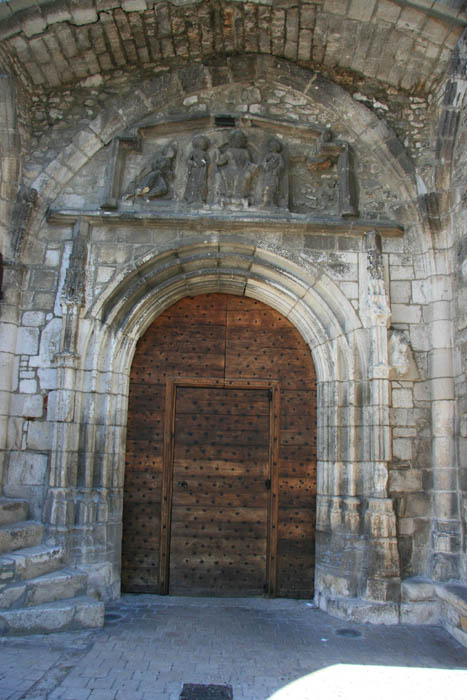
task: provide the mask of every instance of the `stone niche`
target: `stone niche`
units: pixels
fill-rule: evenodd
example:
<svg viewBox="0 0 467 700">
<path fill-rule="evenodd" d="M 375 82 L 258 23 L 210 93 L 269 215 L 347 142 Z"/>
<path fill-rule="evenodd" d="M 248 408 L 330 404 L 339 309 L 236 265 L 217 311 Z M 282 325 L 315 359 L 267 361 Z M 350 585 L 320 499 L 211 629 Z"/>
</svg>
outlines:
<svg viewBox="0 0 467 700">
<path fill-rule="evenodd" d="M 357 217 L 358 210 L 351 149 L 348 143 L 335 137 L 331 131 L 320 126 L 295 124 L 282 120 L 224 115 L 196 115 L 191 114 L 133 127 L 132 132 L 115 137 L 102 156 L 93 163 L 94 174 L 81 173 L 73 184 L 71 197 L 63 196 L 57 204 L 60 209 L 76 204 L 97 205 L 102 210 L 125 212 L 137 210 L 152 215 L 160 211 L 175 210 L 188 215 L 194 210 L 255 212 L 264 217 L 295 214 L 307 217 Z M 93 203 L 89 193 L 89 179 L 96 181 L 95 193 L 100 191 L 100 201 Z M 81 193 L 80 181 L 87 184 L 87 194 Z M 104 181 L 104 188 L 96 185 Z"/>
</svg>

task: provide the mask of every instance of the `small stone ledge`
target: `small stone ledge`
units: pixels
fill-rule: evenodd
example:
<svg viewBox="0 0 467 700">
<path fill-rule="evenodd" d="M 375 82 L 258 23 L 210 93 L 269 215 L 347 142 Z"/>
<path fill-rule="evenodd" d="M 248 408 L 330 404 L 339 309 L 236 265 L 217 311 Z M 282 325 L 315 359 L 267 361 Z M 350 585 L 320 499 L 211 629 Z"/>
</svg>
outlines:
<svg viewBox="0 0 467 700">
<path fill-rule="evenodd" d="M 440 625 L 447 631 L 460 643 L 467 647 L 467 585 L 454 583 L 441 584 L 421 577 L 413 577 L 402 582 L 401 589 L 401 610 L 400 617 L 402 623 L 411 624 L 430 624 Z"/>
<path fill-rule="evenodd" d="M 316 599 L 319 608 L 332 615 L 351 622 L 360 623 L 385 624 L 399 624 L 399 604 L 391 602 L 386 602 L 380 603 L 372 601 L 365 601 L 360 599 L 335 597 L 328 596 L 324 593 L 319 593 Z"/>
<path fill-rule="evenodd" d="M 403 229 L 396 222 L 385 220 L 347 219 L 336 217 L 311 217 L 300 214 L 268 215 L 263 212 L 251 210 L 242 212 L 230 211 L 223 213 L 217 211 L 199 210 L 189 212 L 184 209 L 161 208 L 150 211 L 129 210 L 116 212 L 111 211 L 91 210 L 53 209 L 49 211 L 48 220 L 50 224 L 73 224 L 81 217 L 91 224 L 134 225 L 167 228 L 177 228 L 182 226 L 191 230 L 205 232 L 214 226 L 216 231 L 224 229 L 233 232 L 248 230 L 274 231 L 279 229 L 281 233 L 300 233 L 365 235 L 369 230 L 376 229 L 382 236 L 397 237 L 403 236 Z"/>
</svg>

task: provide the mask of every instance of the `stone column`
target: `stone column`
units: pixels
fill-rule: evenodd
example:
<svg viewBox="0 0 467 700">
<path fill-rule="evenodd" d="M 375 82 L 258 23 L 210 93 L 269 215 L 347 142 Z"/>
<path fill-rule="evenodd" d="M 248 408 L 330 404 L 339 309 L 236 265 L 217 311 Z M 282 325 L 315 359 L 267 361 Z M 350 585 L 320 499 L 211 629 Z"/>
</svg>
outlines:
<svg viewBox="0 0 467 700">
<path fill-rule="evenodd" d="M 45 513 L 49 528 L 57 534 L 66 534 L 76 521 L 76 488 L 78 484 L 78 459 L 81 424 L 80 419 L 80 357 L 77 351 L 80 319 L 85 299 L 85 277 L 87 250 L 88 224 L 79 218 L 73 229 L 72 247 L 62 293 L 62 326 L 59 353 L 54 357 L 57 368 L 57 390 L 50 393 L 48 410 L 50 419 L 54 422 L 49 481 L 49 488 L 46 501 Z"/>
<path fill-rule="evenodd" d="M 362 310 L 362 317 L 366 326 L 369 345 L 368 388 L 368 397 L 362 429 L 363 449 L 367 472 L 364 479 L 365 502 L 363 506 L 364 516 L 364 535 L 367 542 L 365 582 L 362 578 L 361 596 L 369 601 L 398 603 L 400 594 L 400 570 L 396 531 L 396 520 L 392 501 L 387 493 L 388 469 L 391 458 L 391 435 L 389 419 L 390 395 L 388 348 L 388 329 L 390 322 L 390 310 L 386 289 L 385 274 L 380 235 L 375 231 L 370 231 L 366 236 L 366 269 L 361 270 L 365 281 Z M 398 612 L 395 604 L 393 608 L 394 621 L 397 621 Z"/>
</svg>

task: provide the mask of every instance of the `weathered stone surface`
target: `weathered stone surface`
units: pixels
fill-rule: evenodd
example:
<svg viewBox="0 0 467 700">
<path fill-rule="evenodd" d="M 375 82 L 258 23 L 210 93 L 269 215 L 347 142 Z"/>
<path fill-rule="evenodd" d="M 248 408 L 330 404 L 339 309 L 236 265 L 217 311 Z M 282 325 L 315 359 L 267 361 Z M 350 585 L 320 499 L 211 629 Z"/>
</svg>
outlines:
<svg viewBox="0 0 467 700">
<path fill-rule="evenodd" d="M 64 552 L 62 548 L 58 546 L 50 546 L 42 544 L 33 547 L 22 548 L 20 551 L 9 552 L 0 557 L 0 579 L 5 571 L 11 572 L 11 580 L 21 580 L 34 578 L 58 569 L 64 564 Z"/>
<path fill-rule="evenodd" d="M 16 610 L 0 611 L 0 623 L 3 634 L 45 634 L 67 630 L 99 627 L 103 625 L 104 615 L 104 604 L 91 598 L 83 597 L 78 597 L 71 600 L 58 601 L 51 603 L 47 603 L 30 608 L 24 608 Z"/>
<path fill-rule="evenodd" d="M 0 608 L 10 608 L 29 607 L 86 594 L 86 584 L 87 578 L 85 572 L 78 572 L 68 569 L 62 569 L 54 572 L 44 574 L 36 578 L 31 578 L 21 583 L 8 586 L 5 590 L 0 593 Z"/>
<path fill-rule="evenodd" d="M 26 547 L 30 547 L 39 544 L 42 538 L 43 526 L 41 523 L 29 521 L 0 526 L 0 553 L 8 552 Z"/>
<path fill-rule="evenodd" d="M 29 509 L 28 503 L 24 501 L 12 499 L 0 498 L 0 525 L 6 525 L 20 521 L 26 520 L 28 515 Z"/>
</svg>

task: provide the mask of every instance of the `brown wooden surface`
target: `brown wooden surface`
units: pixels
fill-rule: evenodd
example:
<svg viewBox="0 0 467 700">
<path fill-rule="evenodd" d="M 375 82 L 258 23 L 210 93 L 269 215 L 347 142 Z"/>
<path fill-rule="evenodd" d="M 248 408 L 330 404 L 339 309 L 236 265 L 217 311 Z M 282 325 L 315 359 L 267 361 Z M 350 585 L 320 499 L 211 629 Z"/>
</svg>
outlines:
<svg viewBox="0 0 467 700">
<path fill-rule="evenodd" d="M 294 327 L 279 313 L 252 299 L 212 293 L 181 300 L 158 318 L 139 341 L 132 366 L 129 405 L 125 487 L 122 568 L 122 590 L 160 592 L 160 555 L 170 564 L 170 590 L 216 594 L 246 594 L 263 592 L 265 558 L 271 571 L 266 572 L 268 581 L 277 579 L 276 595 L 306 597 L 313 594 L 316 491 L 316 386 L 314 368 L 308 348 Z M 277 381 L 280 387 L 280 431 L 276 436 L 270 418 L 267 391 L 260 389 L 177 387 L 173 427 L 176 437 L 163 458 L 166 380 L 218 377 L 220 382 L 254 379 Z M 260 472 L 264 470 L 266 445 L 280 443 L 278 469 L 271 485 L 269 516 L 260 489 Z M 173 465 L 173 499 L 170 484 L 163 485 L 163 459 Z M 171 532 L 160 538 L 161 527 L 171 507 Z M 195 565 L 202 579 L 184 578 Z M 161 495 L 164 491 L 169 501 L 161 506 Z M 271 523 L 275 516 L 279 524 L 273 529 Z M 187 487 L 176 487 L 179 482 L 187 482 Z"/>
<path fill-rule="evenodd" d="M 258 595 L 264 592 L 266 583 L 268 504 L 268 492 L 265 481 L 269 478 L 269 391 L 227 388 L 200 387 L 196 389 L 179 386 L 176 393 L 173 460 L 172 521 L 170 544 L 169 592 L 177 594 Z M 241 451 L 234 463 L 220 459 L 225 448 Z M 255 460 L 250 462 L 247 450 L 251 446 L 255 446 Z M 215 520 L 218 510 L 223 510 L 224 518 Z M 243 521 L 236 514 L 236 508 L 242 508 Z M 205 407 L 202 413 L 198 412 L 197 402 Z M 197 447 L 194 455 L 190 447 Z M 197 516 L 191 512 L 197 508 Z M 236 522 L 232 528 L 232 517 Z"/>
</svg>

